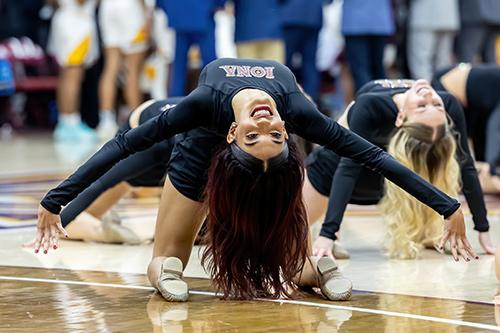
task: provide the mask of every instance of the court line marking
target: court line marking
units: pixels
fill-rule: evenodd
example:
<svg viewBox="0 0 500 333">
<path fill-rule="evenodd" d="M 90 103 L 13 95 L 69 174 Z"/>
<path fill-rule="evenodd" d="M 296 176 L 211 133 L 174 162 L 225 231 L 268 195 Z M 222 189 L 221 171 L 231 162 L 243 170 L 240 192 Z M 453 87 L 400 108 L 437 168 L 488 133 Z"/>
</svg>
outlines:
<svg viewBox="0 0 500 333">
<path fill-rule="evenodd" d="M 496 331 L 500 331 L 500 327 L 492 325 L 436 317 L 397 312 L 365 308 L 321 303 L 316 303 L 307 301 L 287 300 L 264 299 L 260 298 L 256 300 L 267 302 L 298 305 L 331 309 L 340 310 L 345 310 L 397 317 L 407 318 L 456 325 Z M 0 281 L 15 281 L 36 282 L 58 284 L 83 285 L 88 286 L 107 287 L 125 289 L 133 289 L 153 291 L 156 289 L 152 287 L 116 284 L 93 282 L 89 282 L 66 280 L 61 280 L 37 278 L 33 278 L 6 276 L 0 276 Z M 220 296 L 220 293 L 191 290 L 188 293 L 195 295 L 216 296 Z"/>
<path fill-rule="evenodd" d="M 402 296 L 417 297 L 421 298 L 434 300 L 451 301 L 458 301 L 471 304 L 489 305 L 493 305 L 498 304 L 494 300 L 490 301 L 483 301 L 469 300 L 451 296 L 445 297 L 421 295 L 410 293 L 406 294 L 402 292 L 397 292 L 377 290 L 357 289 L 353 289 L 353 293 L 361 293 L 377 295 L 383 294 L 384 295 L 391 295 Z"/>
</svg>

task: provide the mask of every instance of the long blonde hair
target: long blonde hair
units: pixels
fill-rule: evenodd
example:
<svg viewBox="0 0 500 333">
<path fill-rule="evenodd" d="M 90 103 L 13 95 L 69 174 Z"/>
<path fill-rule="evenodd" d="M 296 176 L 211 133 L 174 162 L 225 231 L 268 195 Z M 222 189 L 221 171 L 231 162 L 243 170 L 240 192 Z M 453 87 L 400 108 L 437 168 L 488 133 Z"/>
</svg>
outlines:
<svg viewBox="0 0 500 333">
<path fill-rule="evenodd" d="M 437 129 L 436 140 L 432 141 L 433 131 L 432 127 L 423 124 L 413 123 L 404 123 L 390 140 L 387 151 L 400 162 L 421 176 L 442 191 L 453 197 L 457 197 L 460 184 L 459 178 L 460 174 L 459 165 L 455 156 L 457 147 L 451 125 L 447 124 L 441 126 Z M 386 244 L 388 254 L 391 258 L 404 259 L 412 259 L 417 257 L 423 246 L 431 247 L 437 244 L 442 234 L 443 224 L 443 218 L 431 209 L 391 182 L 386 179 L 385 193 L 380 203 L 380 207 L 387 223 L 388 229 Z"/>
</svg>

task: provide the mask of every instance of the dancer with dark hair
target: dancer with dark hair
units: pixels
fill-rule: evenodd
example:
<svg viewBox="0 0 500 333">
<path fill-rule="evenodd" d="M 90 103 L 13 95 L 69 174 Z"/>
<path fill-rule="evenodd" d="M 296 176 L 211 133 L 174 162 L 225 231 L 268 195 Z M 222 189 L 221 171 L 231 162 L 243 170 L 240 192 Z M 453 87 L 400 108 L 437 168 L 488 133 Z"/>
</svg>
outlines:
<svg viewBox="0 0 500 333">
<path fill-rule="evenodd" d="M 437 93 L 426 80 L 377 80 L 367 84 L 359 91 L 356 99 L 340 118 L 339 123 L 381 148 L 386 150 L 400 162 L 449 195 L 457 196 L 460 183 L 473 215 L 475 230 L 479 231 L 479 243 L 488 254 L 495 250 L 489 238 L 489 225 L 483 196 L 472 157 L 467 144 L 467 133 L 464 112 L 454 97 L 446 93 Z M 327 212 L 319 235 L 313 246 L 313 254 L 332 256 L 332 248 L 339 253 L 345 254 L 335 242 L 347 204 L 373 205 L 380 202 L 384 217 L 388 225 L 387 247 L 389 256 L 395 258 L 415 258 L 422 247 L 435 247 L 442 234 L 441 227 L 442 219 L 433 211 L 402 192 L 391 182 L 384 183 L 384 179 L 372 171 L 361 166 L 349 158 L 342 158 L 329 149 L 322 147 L 312 153 L 307 160 L 307 179 L 303 190 L 309 217 L 313 223 Z"/>
<path fill-rule="evenodd" d="M 186 132 L 173 150 L 157 217 L 153 258 L 148 268 L 149 281 L 169 301 L 186 301 L 189 287 L 182 279 L 182 271 L 189 258 L 194 239 L 207 212 L 207 245 L 202 259 L 223 298 L 286 297 L 300 286 L 317 286 L 331 301 L 350 298 L 352 284 L 341 276 L 334 261 L 326 256 L 316 262 L 309 259 L 308 225 L 301 195 L 303 172 L 300 156 L 288 133 L 294 132 L 308 140 L 324 145 L 342 156 L 347 156 L 383 174 L 437 211 L 447 219 L 444 225 L 445 232 L 440 245 L 451 241 L 454 258 L 476 256 L 465 236 L 464 218 L 459 203 L 434 187 L 399 163 L 384 151 L 322 115 L 300 90 L 291 71 L 277 62 L 243 59 L 218 59 L 205 67 L 201 73 L 198 87 L 175 107 L 141 125 L 112 139 L 72 175 L 44 197 L 39 208 L 39 226 L 35 251 L 56 246 L 59 232 L 66 234 L 60 223 L 59 210 L 121 159 L 179 133 Z M 164 103 L 152 103 L 148 108 L 162 108 Z"/>
<path fill-rule="evenodd" d="M 135 187 L 161 188 L 167 173 L 168 162 L 176 139 L 173 137 L 156 144 L 144 151 L 134 154 L 118 163 L 82 192 L 63 209 L 60 214 L 62 226 L 67 229 L 70 239 L 79 239 L 109 243 L 117 243 L 136 244 L 142 242 L 133 231 L 122 225 L 117 215 L 111 209 L 119 200 L 130 192 Z M 128 120 L 116 134 L 119 135 L 146 122 L 146 121 L 175 106 L 182 98 L 167 98 L 164 108 L 146 108 L 155 101 L 145 102 L 130 115 Z"/>
<path fill-rule="evenodd" d="M 500 193 L 500 178 L 497 174 L 497 169 L 500 165 L 500 95 L 497 90 L 500 85 L 500 66 L 491 64 L 487 65 L 473 65 L 462 63 L 461 64 L 443 69 L 435 73 L 432 84 L 435 89 L 444 90 L 455 96 L 464 108 L 468 134 L 472 140 L 476 159 L 487 163 L 479 164 L 481 184 L 485 192 Z"/>
</svg>

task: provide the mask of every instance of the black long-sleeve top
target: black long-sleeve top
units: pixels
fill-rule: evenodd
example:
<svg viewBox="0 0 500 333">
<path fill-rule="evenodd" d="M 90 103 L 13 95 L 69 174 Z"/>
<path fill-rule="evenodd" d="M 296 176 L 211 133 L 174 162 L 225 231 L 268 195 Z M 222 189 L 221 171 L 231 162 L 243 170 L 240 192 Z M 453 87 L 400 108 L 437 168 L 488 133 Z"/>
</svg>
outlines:
<svg viewBox="0 0 500 333">
<path fill-rule="evenodd" d="M 398 112 L 397 107 L 392 98 L 395 94 L 405 92 L 408 88 L 404 82 L 401 87 L 389 80 L 371 81 L 361 88 L 354 103 L 348 113 L 347 119 L 350 130 L 354 132 L 382 149 L 386 149 L 395 129 L 395 123 Z M 445 109 L 452 120 L 458 133 L 458 142 L 457 157 L 460 164 L 462 182 L 463 186 L 462 190 L 471 209 L 476 231 L 487 231 L 489 227 L 483 195 L 472 158 L 468 147 L 466 126 L 463 111 L 457 100 L 451 95 L 445 92 L 438 92 L 443 100 Z M 329 238 L 334 239 L 353 191 L 362 166 L 349 158 L 341 158 L 332 181 L 332 191 L 335 195 L 330 195 L 327 211 L 320 235 Z"/>
<path fill-rule="evenodd" d="M 500 83 L 500 66 L 489 64 L 472 66 L 467 77 L 465 91 L 467 103 L 464 107 L 465 116 L 468 129 L 474 140 L 486 141 L 484 145 L 484 159 L 490 166 L 490 171 L 492 175 L 496 175 L 496 167 L 500 165 L 500 95 L 499 91 Z M 441 82 L 441 77 L 457 66 L 452 66 L 435 73 L 432 82 L 433 88 L 446 91 L 446 89 Z M 480 142 L 479 146 L 483 146 Z"/>
<path fill-rule="evenodd" d="M 261 89 L 269 94 L 276 103 L 278 111 L 289 133 L 294 133 L 310 141 L 317 143 L 335 151 L 338 155 L 348 157 L 382 174 L 445 217 L 450 215 L 457 210 L 460 204 L 454 199 L 440 191 L 398 162 L 383 150 L 324 116 L 317 109 L 301 92 L 291 71 L 285 66 L 273 61 L 238 59 L 218 59 L 207 65 L 200 75 L 198 87 L 175 107 L 170 109 L 141 125 L 117 136 L 108 142 L 73 174 L 43 198 L 41 205 L 53 213 L 59 213 L 61 207 L 73 199 L 76 195 L 120 160 L 135 152 L 146 149 L 155 143 L 182 132 L 199 127 L 205 127 L 225 136 L 234 118 L 231 101 L 236 93 L 245 88 Z"/>
</svg>

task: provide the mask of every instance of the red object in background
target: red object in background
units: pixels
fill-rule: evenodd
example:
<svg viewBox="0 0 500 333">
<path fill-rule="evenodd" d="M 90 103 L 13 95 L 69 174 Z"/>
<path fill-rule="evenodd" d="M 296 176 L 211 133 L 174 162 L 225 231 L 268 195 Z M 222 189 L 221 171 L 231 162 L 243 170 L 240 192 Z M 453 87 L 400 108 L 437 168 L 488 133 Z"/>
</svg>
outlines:
<svg viewBox="0 0 500 333">
<path fill-rule="evenodd" d="M 0 58 L 8 59 L 12 63 L 16 85 L 16 91 L 30 92 L 47 91 L 54 91 L 58 85 L 57 72 L 52 64 L 53 62 L 44 52 L 42 48 L 26 36 L 21 38 L 11 38 L 6 40 L 0 44 Z"/>
<path fill-rule="evenodd" d="M 58 79 L 57 77 L 48 76 L 44 77 L 28 77 L 20 79 L 16 79 L 16 91 L 22 91 L 26 92 L 35 91 L 53 91 L 57 88 Z"/>
<path fill-rule="evenodd" d="M 0 43 L 0 58 L 6 59 L 11 63 L 13 75 L 15 83 L 15 92 L 14 96 L 0 99 L 0 125 L 7 123 L 16 130 L 20 130 L 28 128 L 51 128 L 55 122 L 53 113 L 50 106 L 54 104 L 56 90 L 58 82 L 58 67 L 55 61 L 52 57 L 46 55 L 43 49 L 26 37 L 21 38 L 10 38 Z"/>
</svg>

